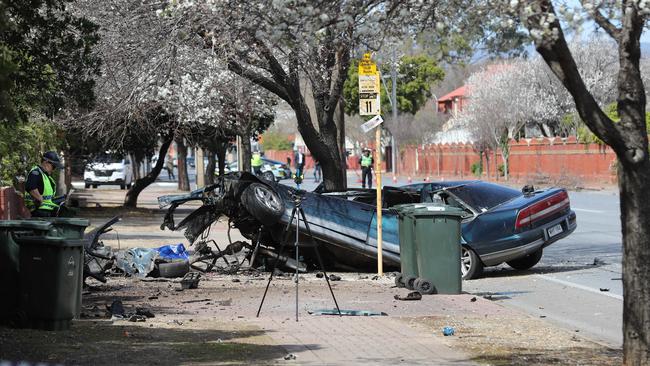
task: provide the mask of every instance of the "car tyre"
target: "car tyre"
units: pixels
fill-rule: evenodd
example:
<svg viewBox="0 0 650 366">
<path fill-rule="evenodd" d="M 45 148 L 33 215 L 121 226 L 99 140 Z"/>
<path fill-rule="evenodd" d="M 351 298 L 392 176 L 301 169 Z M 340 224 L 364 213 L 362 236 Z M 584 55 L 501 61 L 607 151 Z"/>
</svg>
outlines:
<svg viewBox="0 0 650 366">
<path fill-rule="evenodd" d="M 128 188 L 126 189 L 131 189 L 132 185 L 132 182 L 128 183 L 126 187 Z"/>
<path fill-rule="evenodd" d="M 271 182 L 275 182 L 275 176 L 271 171 L 267 171 L 262 174 L 262 178 L 266 180 Z"/>
<path fill-rule="evenodd" d="M 89 189 L 91 186 L 89 183 L 85 183 L 85 189 Z"/>
<path fill-rule="evenodd" d="M 419 278 L 416 282 L 416 286 L 415 290 L 422 294 L 434 294 L 438 293 L 436 288 L 432 282 L 428 280 L 423 278 Z"/>
<path fill-rule="evenodd" d="M 278 194 L 272 189 L 264 184 L 256 183 L 252 183 L 243 191 L 241 199 L 242 203 L 248 212 L 258 221 L 265 225 L 272 225 L 278 222 L 284 212 L 285 208 L 284 203 Z"/>
<path fill-rule="evenodd" d="M 121 185 L 120 183 L 120 188 L 121 190 L 125 190 L 126 188 L 126 184 L 122 183 Z"/>
<path fill-rule="evenodd" d="M 98 187 L 98 185 L 97 184 L 93 184 L 92 187 L 92 188 L 97 189 Z"/>
<path fill-rule="evenodd" d="M 472 249 L 467 246 L 461 246 L 461 272 L 463 280 L 467 280 L 474 279 L 480 277 L 483 272 L 484 266 L 480 258 Z"/>
<path fill-rule="evenodd" d="M 543 253 L 543 249 L 541 248 L 536 251 L 525 256 L 517 259 L 506 262 L 509 266 L 515 269 L 520 270 L 526 270 L 531 268 L 537 264 L 541 260 Z"/>
</svg>

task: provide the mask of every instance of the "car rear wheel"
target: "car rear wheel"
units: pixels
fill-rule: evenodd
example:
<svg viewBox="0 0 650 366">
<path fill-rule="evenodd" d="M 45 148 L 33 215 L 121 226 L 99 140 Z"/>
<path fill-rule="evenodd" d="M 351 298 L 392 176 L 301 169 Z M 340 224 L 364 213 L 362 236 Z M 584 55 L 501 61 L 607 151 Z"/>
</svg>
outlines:
<svg viewBox="0 0 650 366">
<path fill-rule="evenodd" d="M 476 253 L 470 248 L 466 246 L 461 246 L 461 268 L 462 280 L 468 280 L 478 278 L 482 274 L 484 265 Z"/>
<path fill-rule="evenodd" d="M 89 189 L 91 185 L 89 183 L 85 183 L 85 189 Z"/>
<path fill-rule="evenodd" d="M 526 270 L 531 268 L 537 264 L 541 260 L 543 253 L 543 249 L 541 248 L 536 251 L 521 258 L 520 258 L 506 262 L 509 266 L 515 269 L 520 270 Z"/>
<path fill-rule="evenodd" d="M 272 225 L 278 222 L 285 210 L 285 206 L 279 195 L 268 186 L 258 183 L 252 183 L 243 191 L 241 199 L 242 203 L 248 212 L 258 221 L 265 225 Z"/>
<path fill-rule="evenodd" d="M 92 188 L 97 189 L 98 187 L 98 185 L 97 184 L 93 184 L 92 187 Z"/>
</svg>

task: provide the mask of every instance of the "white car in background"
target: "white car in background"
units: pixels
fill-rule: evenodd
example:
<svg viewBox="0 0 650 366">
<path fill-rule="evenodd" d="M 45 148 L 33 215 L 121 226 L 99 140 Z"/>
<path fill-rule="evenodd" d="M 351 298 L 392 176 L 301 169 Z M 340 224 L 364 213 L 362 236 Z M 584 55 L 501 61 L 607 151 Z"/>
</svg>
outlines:
<svg viewBox="0 0 650 366">
<path fill-rule="evenodd" d="M 133 176 L 131 164 L 128 158 L 124 158 L 112 155 L 103 155 L 98 157 L 86 166 L 84 173 L 84 178 L 85 188 L 96 188 L 100 185 L 119 185 L 122 190 L 130 188 L 133 182 Z"/>
</svg>

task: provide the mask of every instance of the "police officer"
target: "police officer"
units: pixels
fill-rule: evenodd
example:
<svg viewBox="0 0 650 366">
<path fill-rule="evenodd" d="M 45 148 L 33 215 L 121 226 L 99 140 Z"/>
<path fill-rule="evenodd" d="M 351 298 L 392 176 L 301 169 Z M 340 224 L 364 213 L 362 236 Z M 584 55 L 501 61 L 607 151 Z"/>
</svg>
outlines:
<svg viewBox="0 0 650 366">
<path fill-rule="evenodd" d="M 59 207 L 53 200 L 56 192 L 56 184 L 51 175 L 55 169 L 61 169 L 62 165 L 57 153 L 53 151 L 49 151 L 43 154 L 40 165 L 33 167 L 28 175 L 25 187 L 24 197 L 26 206 L 30 210 L 32 217 L 51 217 L 55 215 Z"/>
<path fill-rule="evenodd" d="M 372 172 L 374 160 L 370 154 L 370 150 L 366 149 L 363 152 L 363 154 L 359 160 L 359 163 L 361 167 L 362 173 L 362 188 L 366 188 L 366 180 L 369 189 L 373 188 L 372 187 Z"/>
<path fill-rule="evenodd" d="M 262 154 L 258 151 L 257 151 L 253 153 L 251 160 L 251 164 L 253 171 L 255 175 L 261 175 L 262 173 L 262 169 L 263 163 L 261 155 Z"/>
</svg>

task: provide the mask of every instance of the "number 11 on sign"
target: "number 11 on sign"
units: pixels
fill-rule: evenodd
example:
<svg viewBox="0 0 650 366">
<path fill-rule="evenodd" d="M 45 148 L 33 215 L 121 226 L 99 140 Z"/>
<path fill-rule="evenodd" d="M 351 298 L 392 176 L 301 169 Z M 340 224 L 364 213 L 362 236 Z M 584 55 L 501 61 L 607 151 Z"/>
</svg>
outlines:
<svg viewBox="0 0 650 366">
<path fill-rule="evenodd" d="M 359 115 L 381 115 L 380 106 L 380 101 L 379 94 L 375 94 L 372 98 L 364 98 L 359 100 Z"/>
</svg>

